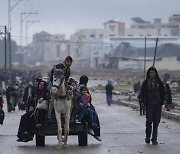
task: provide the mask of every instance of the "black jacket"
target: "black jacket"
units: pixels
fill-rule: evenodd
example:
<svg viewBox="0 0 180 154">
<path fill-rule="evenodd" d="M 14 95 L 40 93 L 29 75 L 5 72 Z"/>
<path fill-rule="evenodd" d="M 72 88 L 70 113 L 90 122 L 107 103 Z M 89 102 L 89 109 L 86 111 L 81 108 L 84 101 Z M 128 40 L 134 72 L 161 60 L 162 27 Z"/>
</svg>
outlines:
<svg viewBox="0 0 180 154">
<path fill-rule="evenodd" d="M 114 89 L 112 85 L 111 84 L 107 84 L 105 88 L 106 90 L 106 95 L 112 95 L 112 90 Z"/>
<path fill-rule="evenodd" d="M 141 93 L 142 103 L 146 106 L 148 106 L 149 102 L 148 97 L 149 86 L 148 85 L 149 76 L 149 72 L 152 68 L 152 67 L 150 67 L 147 72 L 147 76 L 145 81 L 143 83 L 141 88 L 141 92 L 139 93 Z M 153 67 L 153 69 L 155 69 L 156 73 L 156 81 L 158 82 L 159 86 L 159 90 L 160 102 L 158 102 L 162 105 L 163 105 L 165 98 L 165 90 L 164 85 L 160 78 L 159 77 L 156 69 Z"/>
</svg>

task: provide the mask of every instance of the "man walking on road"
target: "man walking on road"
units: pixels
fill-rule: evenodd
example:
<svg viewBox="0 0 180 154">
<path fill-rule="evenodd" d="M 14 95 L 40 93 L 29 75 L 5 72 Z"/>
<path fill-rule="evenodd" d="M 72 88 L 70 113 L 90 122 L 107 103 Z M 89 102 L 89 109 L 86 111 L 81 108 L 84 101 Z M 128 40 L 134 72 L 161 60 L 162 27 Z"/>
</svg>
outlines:
<svg viewBox="0 0 180 154">
<path fill-rule="evenodd" d="M 158 144 L 157 140 L 158 132 L 158 126 L 160 122 L 162 106 L 165 100 L 165 91 L 163 83 L 159 77 L 156 68 L 152 66 L 152 67 L 149 68 L 147 72 L 146 80 L 143 82 L 141 90 L 142 100 L 146 108 L 146 136 L 145 141 L 148 145 L 150 142 L 150 137 L 153 145 L 157 145 Z M 153 133 L 152 130 L 152 123 L 153 125 Z M 151 136 L 151 131 L 152 133 L 152 139 Z"/>
</svg>

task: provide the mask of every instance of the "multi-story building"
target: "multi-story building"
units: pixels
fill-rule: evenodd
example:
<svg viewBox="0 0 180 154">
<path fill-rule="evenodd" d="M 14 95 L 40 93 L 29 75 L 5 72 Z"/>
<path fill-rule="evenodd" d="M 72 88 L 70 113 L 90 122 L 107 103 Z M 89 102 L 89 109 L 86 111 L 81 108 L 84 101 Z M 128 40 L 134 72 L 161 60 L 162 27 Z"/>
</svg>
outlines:
<svg viewBox="0 0 180 154">
<path fill-rule="evenodd" d="M 33 58 L 33 63 L 40 63 L 44 62 L 45 52 L 45 43 L 50 41 L 50 40 L 52 36 L 53 35 L 46 32 L 42 31 L 42 32 L 34 34 L 33 36 L 32 49 L 31 54 Z"/>
<path fill-rule="evenodd" d="M 160 18 L 156 18 L 153 23 L 144 20 L 138 17 L 132 19 L 131 27 L 125 30 L 125 24 L 114 20 L 110 20 L 104 23 L 104 28 L 100 29 L 81 29 L 72 35 L 71 34 L 70 40 L 66 40 L 64 35 L 54 35 L 44 32 L 39 33 L 34 35 L 33 40 L 32 46 L 35 57 L 34 60 L 39 62 L 52 63 L 54 64 L 60 61 L 63 61 L 67 55 L 71 55 L 74 59 L 73 66 L 84 67 L 92 67 L 107 66 L 108 63 L 111 63 L 111 67 L 119 67 L 118 63 L 119 63 L 118 59 L 122 59 L 117 57 L 118 52 L 123 57 L 125 52 L 127 54 L 125 58 L 132 58 L 128 56 L 130 55 L 137 56 L 138 53 L 135 51 L 140 49 L 144 50 L 144 36 L 147 36 L 147 48 L 152 48 L 154 51 L 155 44 L 155 40 L 157 37 L 161 39 L 165 39 L 165 43 L 175 43 L 178 38 L 180 34 L 180 15 L 174 15 L 169 18 L 169 23 L 162 23 Z M 169 45 L 166 49 L 169 50 Z"/>
<path fill-rule="evenodd" d="M 75 60 L 77 65 L 80 66 L 84 67 L 84 66 L 88 67 L 97 66 L 104 62 L 100 61 L 103 59 L 104 59 L 105 55 L 102 55 L 103 52 L 104 54 L 106 49 L 106 53 L 108 48 L 109 48 L 109 51 L 112 51 L 111 43 L 106 44 L 104 40 L 104 39 L 109 40 L 109 38 L 112 38 L 122 36 L 124 35 L 125 25 L 125 24 L 118 21 L 112 20 L 110 20 L 104 23 L 104 28 L 100 29 L 82 29 L 80 30 L 76 33 L 72 35 L 71 36 L 70 54 L 72 55 Z M 90 56 L 95 56 L 96 58 L 96 60 L 92 60 L 92 57 Z M 92 61 L 96 63 L 95 64 L 91 64 Z M 91 52 L 96 53 L 98 52 L 98 54 L 91 54 L 93 53 Z M 100 57 L 99 58 L 96 56 L 100 55 Z"/>
<path fill-rule="evenodd" d="M 51 63 L 49 64 L 53 63 L 52 64 L 64 61 L 65 57 L 70 54 L 69 47 L 69 40 L 66 40 L 65 38 L 65 34 L 59 34 L 55 35 L 52 35 L 50 39 L 50 40 L 45 43 L 45 51 L 44 62 L 47 63 Z"/>
<path fill-rule="evenodd" d="M 131 27 L 126 29 L 125 32 L 125 36 L 144 36 L 165 36 L 163 37 L 170 36 L 180 36 L 180 15 L 174 15 L 170 17 L 169 18 L 169 22 L 167 23 L 162 23 L 160 18 L 155 18 L 153 23 L 146 21 L 138 17 L 132 18 L 131 17 L 132 22 L 131 23 Z"/>
<path fill-rule="evenodd" d="M 109 38 L 113 37 L 124 36 L 125 28 L 125 23 L 120 22 L 115 20 L 110 20 L 104 23 L 104 28 L 106 32 L 105 34 L 105 38 Z"/>
<path fill-rule="evenodd" d="M 99 43 L 100 42 L 95 42 L 92 40 L 97 39 L 103 39 L 105 35 L 105 30 L 103 29 L 80 29 L 82 30 L 78 30 L 75 34 L 71 35 L 70 42 L 70 54 L 73 58 L 75 61 L 74 60 L 74 65 L 76 65 L 80 67 L 89 67 L 90 65 L 91 47 L 92 44 L 94 44 L 98 45 Z"/>
<path fill-rule="evenodd" d="M 66 56 L 70 54 L 70 49 L 69 40 L 66 40 L 65 38 L 65 34 L 59 34 L 53 35 L 43 31 L 39 33 L 37 33 L 34 35 L 33 36 L 33 41 L 28 47 L 28 49 L 26 49 L 31 56 L 33 58 L 30 60 L 30 57 L 28 57 L 28 61 L 32 61 L 31 62 L 31 64 L 54 64 L 64 60 Z"/>
</svg>

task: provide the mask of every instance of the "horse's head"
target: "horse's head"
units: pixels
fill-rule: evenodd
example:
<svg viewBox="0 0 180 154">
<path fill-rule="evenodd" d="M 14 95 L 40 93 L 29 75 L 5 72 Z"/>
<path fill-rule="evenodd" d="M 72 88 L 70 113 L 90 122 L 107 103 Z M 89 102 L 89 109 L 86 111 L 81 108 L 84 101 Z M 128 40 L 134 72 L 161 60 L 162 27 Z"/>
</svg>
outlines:
<svg viewBox="0 0 180 154">
<path fill-rule="evenodd" d="M 54 71 L 52 83 L 52 88 L 51 89 L 52 93 L 57 93 L 59 88 L 60 88 L 62 84 L 64 84 L 65 79 L 64 72 L 65 72 L 64 69 L 58 69 L 55 67 L 54 66 Z"/>
</svg>

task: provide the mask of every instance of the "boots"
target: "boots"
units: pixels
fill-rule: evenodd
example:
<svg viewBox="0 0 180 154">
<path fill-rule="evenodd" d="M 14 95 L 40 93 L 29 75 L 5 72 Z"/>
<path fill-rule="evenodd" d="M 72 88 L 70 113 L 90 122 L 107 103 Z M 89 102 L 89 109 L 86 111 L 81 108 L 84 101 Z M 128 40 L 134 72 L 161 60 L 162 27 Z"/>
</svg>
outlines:
<svg viewBox="0 0 180 154">
<path fill-rule="evenodd" d="M 145 141 L 148 145 L 150 142 L 150 137 L 147 137 L 146 135 Z"/>
<path fill-rule="evenodd" d="M 157 139 L 151 139 L 153 145 L 158 145 Z"/>
</svg>

